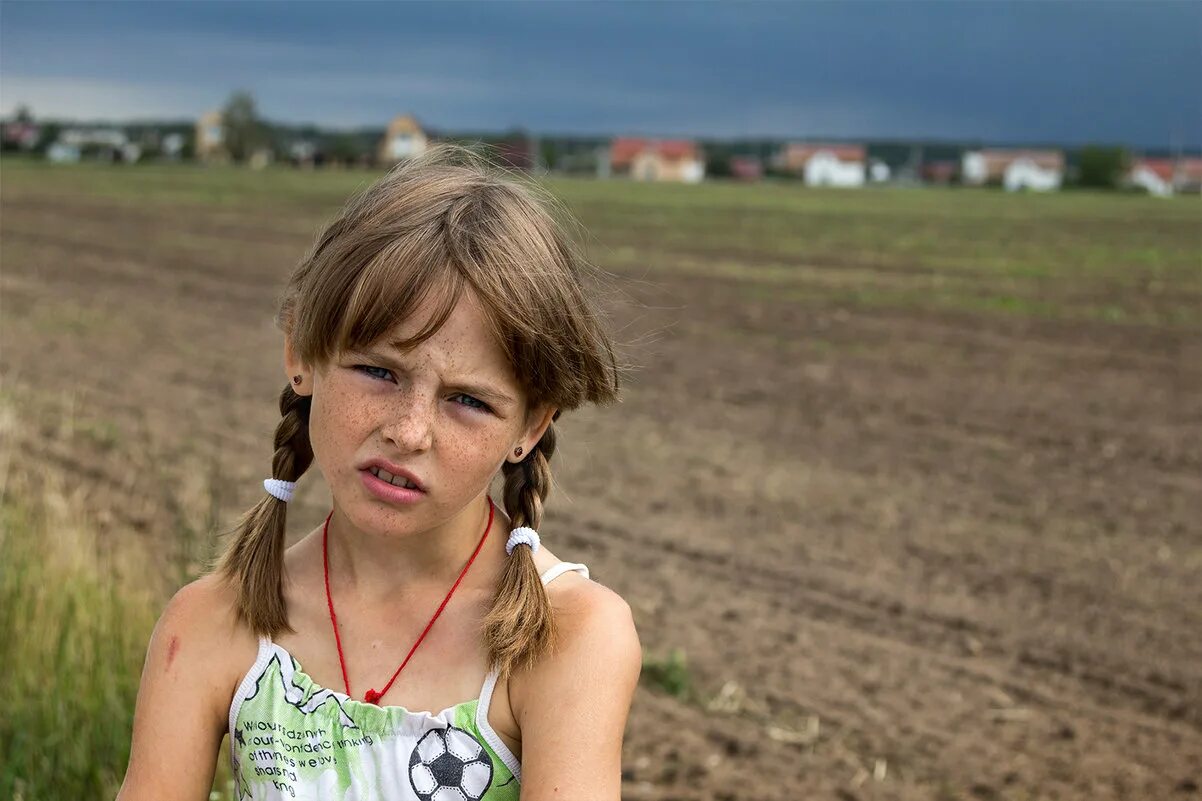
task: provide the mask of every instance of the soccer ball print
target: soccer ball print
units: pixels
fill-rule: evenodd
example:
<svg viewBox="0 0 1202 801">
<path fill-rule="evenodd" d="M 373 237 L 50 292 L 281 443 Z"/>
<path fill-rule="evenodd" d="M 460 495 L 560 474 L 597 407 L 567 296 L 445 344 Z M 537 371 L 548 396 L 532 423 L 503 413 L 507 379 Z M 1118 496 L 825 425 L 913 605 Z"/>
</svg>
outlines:
<svg viewBox="0 0 1202 801">
<path fill-rule="evenodd" d="M 409 763 L 409 777 L 413 789 L 421 801 L 479 801 L 491 784 L 493 769 L 490 759 L 480 742 L 470 733 L 458 727 L 449 726 L 432 730 L 423 735 L 412 751 Z"/>
</svg>

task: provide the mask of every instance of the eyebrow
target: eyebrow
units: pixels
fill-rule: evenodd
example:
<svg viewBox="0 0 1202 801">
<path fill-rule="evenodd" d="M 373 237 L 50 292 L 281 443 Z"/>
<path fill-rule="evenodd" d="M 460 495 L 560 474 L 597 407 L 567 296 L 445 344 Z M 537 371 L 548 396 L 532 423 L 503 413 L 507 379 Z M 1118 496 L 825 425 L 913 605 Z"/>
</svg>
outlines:
<svg viewBox="0 0 1202 801">
<path fill-rule="evenodd" d="M 448 382 L 450 388 L 455 389 L 491 402 L 495 404 L 516 403 L 515 399 L 500 389 L 490 385 L 473 383 L 462 380 L 452 380 Z M 388 353 L 370 347 L 368 348 L 351 350 L 352 353 L 381 360 L 396 368 L 407 370 L 400 360 Z"/>
</svg>

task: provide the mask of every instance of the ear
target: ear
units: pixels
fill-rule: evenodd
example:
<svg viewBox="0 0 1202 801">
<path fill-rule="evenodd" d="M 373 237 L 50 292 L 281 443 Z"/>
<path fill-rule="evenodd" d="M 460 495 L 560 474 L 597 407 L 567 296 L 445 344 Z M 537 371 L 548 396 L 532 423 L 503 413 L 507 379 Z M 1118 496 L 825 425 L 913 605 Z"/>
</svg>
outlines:
<svg viewBox="0 0 1202 801">
<path fill-rule="evenodd" d="M 294 392 L 299 395 L 311 395 L 313 391 L 312 369 L 301 361 L 294 348 L 290 336 L 286 335 L 284 351 L 284 367 L 287 379 Z M 301 376 L 299 383 L 295 380 L 297 376 Z"/>
<path fill-rule="evenodd" d="M 506 460 L 515 463 L 521 462 L 532 450 L 542 437 L 557 415 L 557 408 L 548 404 L 543 404 L 529 411 L 527 417 L 528 423 L 519 440 L 514 445 L 509 452 Z M 518 447 L 522 448 L 522 456 L 514 456 L 514 450 Z"/>
</svg>

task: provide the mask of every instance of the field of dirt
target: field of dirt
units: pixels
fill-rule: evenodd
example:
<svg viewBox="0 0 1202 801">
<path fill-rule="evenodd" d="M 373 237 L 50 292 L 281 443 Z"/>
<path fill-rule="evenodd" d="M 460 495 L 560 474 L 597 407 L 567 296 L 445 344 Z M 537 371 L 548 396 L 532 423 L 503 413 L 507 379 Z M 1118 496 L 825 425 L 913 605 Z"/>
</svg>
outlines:
<svg viewBox="0 0 1202 801">
<path fill-rule="evenodd" d="M 616 274 L 607 303 L 633 369 L 621 405 L 563 416 L 558 488 L 543 528 L 549 545 L 630 601 L 648 659 L 663 664 L 679 648 L 690 687 L 675 695 L 650 678 L 639 688 L 625 738 L 624 798 L 635 800 L 795 801 L 799 799 L 1170 799 L 1202 797 L 1202 226 L 1198 199 L 1043 199 L 946 193 L 811 193 L 837 210 L 807 239 L 814 218 L 754 187 L 649 189 L 555 185 L 591 234 L 590 257 Z M 210 533 L 252 502 L 268 461 L 282 342 L 270 319 L 284 277 L 346 193 L 351 179 L 309 175 L 324 191 L 260 191 L 190 194 L 191 173 L 53 175 L 25 167 L 7 169 L 0 213 L 3 395 L 33 421 L 10 446 L 20 459 L 58 467 L 88 484 L 88 503 L 111 546 L 140 536 L 181 576 L 199 565 Z M 329 508 L 320 482 L 306 477 L 292 529 L 307 532 Z M 1036 262 L 1035 247 L 1050 264 L 1041 272 L 956 266 L 955 259 Z M 922 204 L 926 246 L 905 239 L 911 204 Z M 164 530 L 197 535 L 163 541 Z"/>
</svg>

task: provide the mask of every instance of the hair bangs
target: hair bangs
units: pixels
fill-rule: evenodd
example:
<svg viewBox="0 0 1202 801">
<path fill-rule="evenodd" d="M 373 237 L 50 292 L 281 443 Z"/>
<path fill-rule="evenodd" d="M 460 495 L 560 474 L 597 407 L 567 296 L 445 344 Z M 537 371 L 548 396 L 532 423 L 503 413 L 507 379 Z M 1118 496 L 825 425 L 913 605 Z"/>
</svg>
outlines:
<svg viewBox="0 0 1202 801">
<path fill-rule="evenodd" d="M 350 294 L 336 340 L 339 351 L 364 348 L 378 342 L 401 322 L 410 319 L 427 301 L 432 302 L 432 309 L 419 331 L 407 338 L 389 343 L 402 350 L 411 348 L 430 338 L 445 324 L 463 293 L 466 280 L 438 244 L 399 241 L 381 251 L 362 271 Z"/>
</svg>

